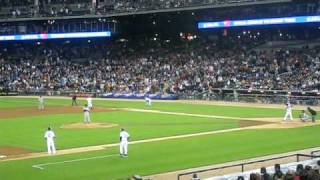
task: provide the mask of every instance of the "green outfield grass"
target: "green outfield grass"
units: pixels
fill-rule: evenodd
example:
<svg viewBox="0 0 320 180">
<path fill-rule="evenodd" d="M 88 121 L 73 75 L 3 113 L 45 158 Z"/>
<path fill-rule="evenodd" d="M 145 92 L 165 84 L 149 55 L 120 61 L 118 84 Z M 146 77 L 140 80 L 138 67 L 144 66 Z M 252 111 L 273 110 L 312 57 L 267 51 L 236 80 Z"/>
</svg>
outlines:
<svg viewBox="0 0 320 180">
<path fill-rule="evenodd" d="M 124 179 L 133 174 L 139 174 L 146 175 L 218 163 L 271 154 L 284 152 L 319 146 L 318 137 L 320 126 L 293 129 L 247 130 L 172 140 L 132 145 L 129 146 L 130 156 L 124 159 L 117 156 L 62 164 L 51 165 L 42 170 L 32 168 L 32 165 L 51 162 L 55 162 L 114 154 L 118 154 L 118 148 L 112 148 L 100 151 L 68 155 L 7 162 L 0 162 L 0 180 L 41 179 L 71 179 L 84 180 L 99 179 L 103 180 Z M 0 120 L 0 146 L 9 146 L 20 147 L 34 151 L 45 151 L 45 143 L 43 137 L 44 131 L 48 125 L 53 127 L 57 136 L 56 143 L 58 150 L 70 148 L 113 143 L 118 142 L 119 128 L 124 126 L 129 132 L 133 140 L 137 140 L 219 130 L 239 127 L 239 120 L 197 117 L 139 112 L 119 111 L 92 113 L 91 118 L 94 122 L 114 123 L 120 125 L 116 127 L 103 129 L 61 129 L 60 127 L 65 124 L 82 121 L 82 113 L 47 115 L 6 119 Z M 196 114 L 235 117 L 259 118 L 272 117 L 283 117 L 284 109 L 255 108 L 211 105 L 202 105 L 161 102 L 154 102 L 152 107 L 145 106 L 143 101 L 94 101 L 94 106 L 119 107 L 158 110 L 172 112 L 180 112 Z M 37 99 L 14 98 L 0 97 L 0 108 L 37 107 Z M 72 101 L 68 99 L 46 99 L 46 106 L 69 106 Z M 295 111 L 293 116 L 298 117 L 299 111 Z M 78 104 L 84 104 L 83 100 Z"/>
</svg>

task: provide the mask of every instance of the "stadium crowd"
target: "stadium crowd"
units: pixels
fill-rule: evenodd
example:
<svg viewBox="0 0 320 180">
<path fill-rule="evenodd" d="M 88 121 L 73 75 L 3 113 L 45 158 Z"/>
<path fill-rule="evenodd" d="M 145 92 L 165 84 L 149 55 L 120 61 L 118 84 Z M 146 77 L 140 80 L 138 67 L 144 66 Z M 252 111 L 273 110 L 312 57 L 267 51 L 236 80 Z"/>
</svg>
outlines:
<svg viewBox="0 0 320 180">
<path fill-rule="evenodd" d="M 274 168 L 274 173 L 268 173 L 266 169 L 267 168 L 262 167 L 260 173 L 254 173 L 250 174 L 249 180 L 320 180 L 319 167 L 319 161 L 318 164 L 313 167 L 308 165 L 304 167 L 301 163 L 296 166 L 296 170 L 288 170 L 286 173 L 281 170 L 280 165 L 281 164 L 276 164 Z M 240 177 L 239 175 L 238 180 L 244 180 L 244 179 L 241 175 Z"/>
<path fill-rule="evenodd" d="M 1 48 L 0 53 L 0 88 L 12 91 L 38 91 L 53 90 L 103 92 L 149 92 L 180 93 L 191 94 L 204 92 L 216 88 L 254 89 L 267 90 L 295 90 L 320 91 L 320 47 L 310 48 L 306 47 L 299 49 L 285 49 L 274 51 L 268 51 L 246 50 L 250 47 L 235 45 L 225 49 L 209 41 L 200 39 L 190 43 L 172 44 L 164 42 L 150 41 L 136 44 L 118 43 L 111 45 L 99 45 L 94 43 L 84 46 L 60 45 L 54 43 L 50 45 L 40 44 L 32 46 L 20 44 L 11 48 Z"/>
<path fill-rule="evenodd" d="M 133 12 L 178 8 L 190 7 L 193 6 L 216 5 L 228 5 L 238 3 L 247 3 L 263 1 L 267 2 L 269 0 L 164 0 L 108 0 L 104 1 L 88 0 L 0 0 L 0 16 L 4 16 L 13 18 L 22 17 L 41 17 L 64 16 L 87 15 L 85 14 L 107 15 L 116 13 Z M 319 4 L 311 3 L 309 6 L 313 11 L 318 8 L 319 8 Z M 281 11 L 296 12 L 289 6 Z"/>
<path fill-rule="evenodd" d="M 318 161 L 314 164 L 298 164 L 290 166 L 285 165 L 283 166 L 279 164 L 275 164 L 274 167 L 262 167 L 259 172 L 259 170 L 252 170 L 255 172 L 249 172 L 237 173 L 223 176 L 219 176 L 206 179 L 219 180 L 229 180 L 233 179 L 242 180 L 320 180 L 320 175 L 319 171 L 320 161 Z M 193 174 L 191 180 L 201 180 L 198 176 L 197 174 Z"/>
<path fill-rule="evenodd" d="M 285 173 L 281 171 L 281 169 L 276 165 L 275 169 L 275 173 L 271 174 L 268 173 L 265 168 L 261 168 L 261 173 L 254 173 L 250 174 L 250 180 L 272 180 L 270 179 L 279 180 L 293 180 L 297 179 L 302 180 L 318 180 L 320 179 L 319 168 L 313 168 L 310 166 L 305 166 L 304 168 L 302 164 L 299 164 L 297 167 L 296 171 L 290 170 Z"/>
</svg>

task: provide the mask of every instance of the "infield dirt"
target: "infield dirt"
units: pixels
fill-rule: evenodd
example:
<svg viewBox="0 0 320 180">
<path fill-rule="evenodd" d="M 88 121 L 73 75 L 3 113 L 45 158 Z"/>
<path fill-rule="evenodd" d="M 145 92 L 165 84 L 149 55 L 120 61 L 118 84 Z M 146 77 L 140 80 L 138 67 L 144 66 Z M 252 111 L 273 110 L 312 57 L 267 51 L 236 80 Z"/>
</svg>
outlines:
<svg viewBox="0 0 320 180">
<path fill-rule="evenodd" d="M 59 114 L 78 113 L 82 113 L 82 107 L 80 106 L 49 106 L 44 109 L 45 110 L 40 110 L 36 107 L 30 107 L 10 108 L 4 108 L 0 109 L 0 120 L 3 119 L 13 118 L 22 117 L 38 116 L 45 115 Z M 103 107 L 94 107 L 91 112 L 104 112 L 113 111 L 117 110 L 115 108 Z"/>
<path fill-rule="evenodd" d="M 10 156 L 14 156 L 19 155 L 32 153 L 32 151 L 25 149 L 17 147 L 13 147 L 7 146 L 5 147 L 0 147 L 0 155 L 4 155 L 10 157 Z"/>
</svg>

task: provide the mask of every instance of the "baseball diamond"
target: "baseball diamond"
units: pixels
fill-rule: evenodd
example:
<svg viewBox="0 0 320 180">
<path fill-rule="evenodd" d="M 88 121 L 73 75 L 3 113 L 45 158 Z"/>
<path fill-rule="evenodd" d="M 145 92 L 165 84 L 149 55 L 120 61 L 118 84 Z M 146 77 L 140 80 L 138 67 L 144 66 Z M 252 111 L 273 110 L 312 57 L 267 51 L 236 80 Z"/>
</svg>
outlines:
<svg viewBox="0 0 320 180">
<path fill-rule="evenodd" d="M 74 112 L 73 107 L 69 103 L 69 98 L 54 98 L 46 97 L 46 107 L 43 111 L 48 111 L 47 115 L 35 113 L 24 114 L 20 109 L 33 108 L 37 110 L 36 97 L 0 97 L 0 106 L 4 107 L 9 100 L 12 107 L 4 108 L 8 112 L 21 112 L 24 116 L 16 114 L 13 118 L 9 118 L 5 115 L 0 114 L 1 134 L 0 154 L 5 155 L 0 162 L 0 172 L 2 179 L 17 179 L 26 178 L 35 179 L 42 178 L 51 179 L 64 178 L 71 179 L 76 178 L 88 179 L 92 174 L 82 170 L 94 166 L 94 173 L 101 174 L 98 176 L 94 175 L 96 179 L 122 179 L 137 174 L 145 176 L 170 171 L 249 158 L 319 146 L 317 140 L 318 123 L 303 123 L 296 120 L 285 124 L 281 122 L 285 110 L 267 104 L 265 108 L 249 104 L 242 105 L 238 103 L 221 105 L 192 101 L 162 102 L 164 101 L 154 102 L 152 108 L 145 106 L 143 100 L 131 101 L 124 101 L 96 99 L 96 103 L 99 108 L 92 115 L 92 122 L 108 124 L 117 124 L 118 126 L 103 128 L 66 129 L 61 127 L 76 121 L 82 123 L 82 110 L 78 107 L 78 112 Z M 117 133 L 120 127 L 124 127 L 130 134 L 129 156 L 123 160 L 117 153 L 118 143 Z M 47 155 L 45 145 L 41 135 L 49 123 L 56 134 L 57 155 Z M 49 106 L 55 107 L 59 106 L 64 107 L 65 112 L 58 110 L 55 114 Z M 297 119 L 301 106 L 293 111 L 294 118 Z M 279 136 L 289 136 L 293 138 L 276 138 Z M 79 99 L 80 104 L 86 103 L 84 99 Z M 266 116 L 260 115 L 264 112 L 269 112 Z M 126 170 L 122 173 L 118 173 L 120 169 Z M 15 133 L 14 129 L 19 129 L 19 133 Z M 20 174 L 14 173 L 19 168 Z M 184 111 L 178 112 L 182 106 Z M 103 148 L 91 148 L 95 146 Z M 6 150 L 10 147 L 10 151 Z"/>
<path fill-rule="evenodd" d="M 320 180 L 320 123 L 319 119 L 320 101 L 320 0 L 104 0 L 0 0 L 0 180 Z"/>
</svg>

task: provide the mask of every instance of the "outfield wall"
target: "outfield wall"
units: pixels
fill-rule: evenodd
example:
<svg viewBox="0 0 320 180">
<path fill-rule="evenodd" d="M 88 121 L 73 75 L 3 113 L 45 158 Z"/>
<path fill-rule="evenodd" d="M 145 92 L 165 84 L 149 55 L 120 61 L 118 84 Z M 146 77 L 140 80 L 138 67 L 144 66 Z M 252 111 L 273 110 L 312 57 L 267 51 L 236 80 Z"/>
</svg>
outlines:
<svg viewBox="0 0 320 180">
<path fill-rule="evenodd" d="M 205 100 L 209 100 L 235 102 L 259 103 L 270 104 L 285 104 L 289 99 L 292 104 L 316 106 L 320 104 L 320 92 L 314 91 L 290 91 L 268 90 L 262 90 L 240 89 L 214 89 L 209 92 L 209 91 L 192 95 L 187 95 L 179 96 L 180 98 L 185 99 Z"/>
<path fill-rule="evenodd" d="M 307 106 L 315 106 L 320 105 L 320 92 L 314 91 L 293 91 L 265 90 L 236 89 L 212 89 L 210 92 L 208 91 L 200 93 L 185 94 L 181 93 L 174 94 L 158 93 L 111 93 L 89 92 L 60 91 L 59 90 L 51 91 L 24 91 L 20 92 L 0 91 L 0 96 L 36 96 L 40 95 L 53 96 L 68 96 L 70 97 L 74 95 L 78 97 L 86 97 L 90 96 L 111 99 L 144 99 L 145 97 L 149 97 L 155 100 L 196 100 L 215 101 L 236 102 L 251 103 L 274 104 L 283 104 L 289 101 L 293 104 Z"/>
</svg>

